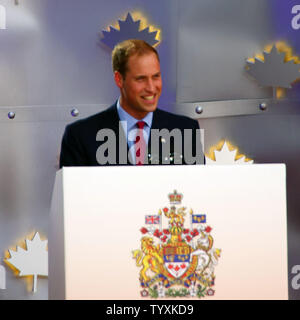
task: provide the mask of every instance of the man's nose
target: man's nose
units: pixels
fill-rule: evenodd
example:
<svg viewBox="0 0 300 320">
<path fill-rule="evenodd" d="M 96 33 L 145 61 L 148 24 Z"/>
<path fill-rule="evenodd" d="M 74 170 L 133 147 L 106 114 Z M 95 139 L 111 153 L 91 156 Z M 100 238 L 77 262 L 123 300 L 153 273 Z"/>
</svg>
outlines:
<svg viewBox="0 0 300 320">
<path fill-rule="evenodd" d="M 150 92 L 154 92 L 155 91 L 155 87 L 154 83 L 152 79 L 150 79 L 147 81 L 146 90 Z"/>
</svg>

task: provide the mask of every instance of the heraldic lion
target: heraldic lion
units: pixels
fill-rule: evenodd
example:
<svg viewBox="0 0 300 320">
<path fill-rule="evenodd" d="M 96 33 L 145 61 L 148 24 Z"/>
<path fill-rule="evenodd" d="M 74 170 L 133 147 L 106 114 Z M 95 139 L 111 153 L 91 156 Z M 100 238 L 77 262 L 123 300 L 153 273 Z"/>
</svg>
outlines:
<svg viewBox="0 0 300 320">
<path fill-rule="evenodd" d="M 159 273 L 159 265 L 164 263 L 162 252 L 162 248 L 160 248 L 158 244 L 155 248 L 153 243 L 153 239 L 148 237 L 143 237 L 141 240 L 141 250 L 138 249 L 133 251 L 133 258 L 136 259 L 136 264 L 138 267 L 143 266 L 142 271 L 141 269 L 140 274 L 141 280 L 143 280 L 146 282 L 150 280 L 150 279 L 146 274 L 146 273 L 149 269 L 153 271 L 155 273 Z"/>
</svg>

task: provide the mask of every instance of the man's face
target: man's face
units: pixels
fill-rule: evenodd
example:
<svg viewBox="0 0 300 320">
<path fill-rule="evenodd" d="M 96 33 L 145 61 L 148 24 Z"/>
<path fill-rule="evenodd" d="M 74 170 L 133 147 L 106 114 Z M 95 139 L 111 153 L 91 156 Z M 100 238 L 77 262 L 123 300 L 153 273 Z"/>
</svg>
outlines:
<svg viewBox="0 0 300 320">
<path fill-rule="evenodd" d="M 162 88 L 162 82 L 160 70 L 160 64 L 155 54 L 151 52 L 140 56 L 134 55 L 130 57 L 127 63 L 127 71 L 124 79 L 118 71 L 115 72 L 115 81 L 121 92 L 121 99 L 120 101 L 122 108 L 136 119 L 143 119 L 149 112 L 153 112 L 156 109 Z"/>
</svg>

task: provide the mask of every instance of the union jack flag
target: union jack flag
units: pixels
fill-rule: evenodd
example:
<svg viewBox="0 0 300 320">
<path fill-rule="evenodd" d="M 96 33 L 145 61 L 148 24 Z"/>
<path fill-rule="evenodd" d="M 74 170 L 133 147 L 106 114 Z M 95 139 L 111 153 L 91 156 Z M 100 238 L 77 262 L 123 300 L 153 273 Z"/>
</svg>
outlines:
<svg viewBox="0 0 300 320">
<path fill-rule="evenodd" d="M 192 223 L 206 223 L 206 215 L 204 214 L 200 214 L 202 215 L 192 215 Z"/>
<path fill-rule="evenodd" d="M 145 217 L 145 224 L 159 224 L 160 222 L 160 216 L 158 215 L 148 215 L 146 216 Z"/>
</svg>

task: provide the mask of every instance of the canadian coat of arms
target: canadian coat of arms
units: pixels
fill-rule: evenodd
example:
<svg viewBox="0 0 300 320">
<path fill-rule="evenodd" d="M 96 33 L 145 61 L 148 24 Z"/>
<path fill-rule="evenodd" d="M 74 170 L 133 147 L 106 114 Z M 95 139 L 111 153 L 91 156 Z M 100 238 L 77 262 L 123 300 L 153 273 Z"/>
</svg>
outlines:
<svg viewBox="0 0 300 320">
<path fill-rule="evenodd" d="M 214 240 L 211 234 L 212 228 L 206 224 L 206 214 L 194 214 L 191 208 L 188 214 L 185 207 L 181 206 L 183 195 L 176 192 L 176 189 L 173 193 L 169 194 L 170 206 L 159 210 L 157 215 L 149 215 L 145 217 L 145 223 L 148 227 L 144 227 L 140 230 L 143 235 L 141 242 L 141 249 L 134 250 L 132 253 L 138 267 L 141 267 L 140 274 L 140 284 L 143 289 L 141 292 L 142 297 L 150 296 L 154 298 L 175 297 L 196 297 L 200 298 L 214 295 L 215 274 L 214 270 L 222 251 L 213 247 Z M 190 228 L 185 227 L 185 217 L 189 215 L 190 221 Z M 163 229 L 163 216 L 168 219 L 168 227 Z"/>
</svg>

